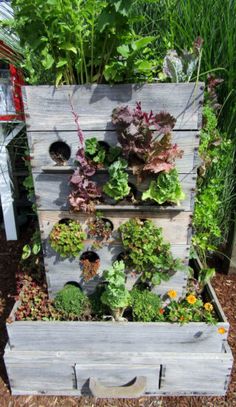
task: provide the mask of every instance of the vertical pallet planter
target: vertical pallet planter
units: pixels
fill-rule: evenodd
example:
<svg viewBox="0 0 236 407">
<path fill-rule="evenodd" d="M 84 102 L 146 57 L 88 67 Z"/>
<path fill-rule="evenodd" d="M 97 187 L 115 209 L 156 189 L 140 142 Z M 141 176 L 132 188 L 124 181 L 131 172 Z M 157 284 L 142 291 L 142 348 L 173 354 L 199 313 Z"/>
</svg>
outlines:
<svg viewBox="0 0 236 407">
<path fill-rule="evenodd" d="M 12 324 L 7 324 L 9 341 L 4 358 L 13 394 L 84 395 L 93 395 L 97 397 L 137 397 L 143 395 L 222 395 L 226 393 L 232 362 L 232 355 L 227 343 L 229 325 L 210 285 L 207 296 L 214 303 L 219 320 L 216 326 L 210 326 L 204 323 L 191 323 L 184 325 L 165 323 L 143 323 L 135 322 L 123 323 L 102 322 L 14 321 L 18 303 L 11 313 Z M 112 238 L 97 252 L 101 262 L 100 273 L 114 261 L 122 250 L 118 227 L 132 217 L 152 220 L 156 226 L 162 227 L 165 239 L 170 242 L 173 255 L 188 263 L 191 234 L 191 218 L 193 209 L 198 159 L 199 130 L 201 123 L 201 110 L 204 88 L 203 84 L 177 84 L 65 86 L 58 88 L 48 86 L 25 87 L 25 108 L 28 136 L 42 241 L 44 245 L 44 260 L 49 293 L 51 297 L 68 282 L 78 282 L 87 293 L 93 291 L 101 274 L 87 283 L 83 281 L 80 268 L 80 256 L 73 259 L 63 259 L 52 250 L 47 240 L 54 224 L 63 219 L 68 218 L 79 220 L 84 230 L 87 230 L 88 214 L 71 212 L 67 200 L 69 192 L 69 179 L 73 171 L 75 154 L 78 146 L 78 138 L 71 110 L 71 102 L 79 117 L 79 121 L 86 138 L 94 137 L 113 146 L 117 144 L 117 136 L 111 121 L 112 110 L 119 105 L 133 106 L 140 100 L 144 111 L 167 111 L 177 119 L 172 138 L 184 152 L 183 158 L 175 162 L 186 198 L 180 205 L 161 206 L 149 204 L 115 204 L 108 199 L 96 207 L 113 225 Z M 187 275 L 181 271 L 159 286 L 157 292 L 163 296 L 170 289 L 175 289 L 181 297 L 186 291 Z M 50 154 L 52 143 L 64 143 L 68 152 L 66 161 L 61 165 L 56 164 Z M 96 174 L 96 181 L 103 185 L 107 178 L 105 170 Z M 146 185 L 137 183 L 130 172 L 129 179 L 140 193 Z M 85 244 L 85 250 L 90 250 L 92 242 L 88 238 Z M 223 328 L 223 336 L 218 333 L 218 328 Z"/>
</svg>

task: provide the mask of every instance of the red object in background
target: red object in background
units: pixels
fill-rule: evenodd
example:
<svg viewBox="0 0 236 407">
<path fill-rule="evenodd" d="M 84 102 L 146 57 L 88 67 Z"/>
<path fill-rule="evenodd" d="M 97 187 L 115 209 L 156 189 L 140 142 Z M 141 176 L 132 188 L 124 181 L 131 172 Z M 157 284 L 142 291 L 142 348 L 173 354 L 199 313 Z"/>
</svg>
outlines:
<svg viewBox="0 0 236 407">
<path fill-rule="evenodd" d="M 18 69 L 14 66 L 10 64 L 9 66 L 10 76 L 10 80 L 12 85 L 13 95 L 12 94 L 13 103 L 15 107 L 16 114 L 4 115 L 0 115 L 0 121 L 25 120 L 24 119 L 24 112 L 23 107 L 22 94 L 21 87 L 24 83 L 23 77 L 19 69 Z"/>
</svg>

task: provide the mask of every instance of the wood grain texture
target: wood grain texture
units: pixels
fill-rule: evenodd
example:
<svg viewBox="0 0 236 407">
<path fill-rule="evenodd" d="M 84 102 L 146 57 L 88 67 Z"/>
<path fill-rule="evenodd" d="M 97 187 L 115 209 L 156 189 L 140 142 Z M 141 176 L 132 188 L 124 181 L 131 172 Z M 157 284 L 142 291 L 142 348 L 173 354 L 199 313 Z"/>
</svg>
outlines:
<svg viewBox="0 0 236 407">
<path fill-rule="evenodd" d="M 7 325 L 7 329 L 10 347 L 17 350 L 40 351 L 65 351 L 65 350 L 96 353 L 111 352 L 117 353 L 126 352 L 190 352 L 196 353 L 205 352 L 213 353 L 222 351 L 222 346 L 228 335 L 229 323 L 221 322 L 214 326 L 203 323 L 190 323 L 182 326 L 178 324 L 162 322 L 152 323 L 133 322 L 125 323 L 101 322 L 43 321 L 17 321 Z M 221 336 L 218 332 L 218 327 L 224 327 L 227 332 Z"/>
<path fill-rule="evenodd" d="M 66 350 L 62 352 L 52 351 L 28 351 L 16 350 L 7 348 L 4 357 L 11 385 L 12 393 L 17 394 L 80 395 L 90 395 L 88 388 L 88 381 L 91 376 L 98 376 L 103 383 L 107 385 L 118 381 L 123 382 L 141 373 L 146 375 L 148 384 L 145 395 L 193 395 L 202 394 L 207 395 L 214 394 L 223 395 L 226 391 L 226 386 L 229 379 L 233 361 L 231 353 L 227 346 L 227 351 L 207 353 L 193 353 L 175 351 L 171 352 L 130 352 L 96 353 Z"/>
<path fill-rule="evenodd" d="M 156 227 L 162 228 L 163 238 L 171 244 L 187 244 L 188 236 L 188 229 L 191 222 L 192 216 L 191 212 L 174 212 L 168 211 L 155 213 L 148 213 L 140 211 L 131 212 L 122 212 L 117 214 L 116 211 L 103 211 L 102 214 L 103 218 L 109 220 L 113 226 L 113 231 L 109 240 L 110 241 L 120 241 L 120 235 L 118 228 L 123 224 L 132 218 L 147 219 L 152 221 Z M 89 230 L 89 223 L 95 219 L 94 215 L 88 215 L 84 213 L 77 213 L 66 211 L 42 211 L 38 211 L 39 223 L 41 231 L 41 235 L 43 239 L 47 239 L 54 225 L 63 219 L 72 219 L 78 221 L 88 236 Z"/>
<path fill-rule="evenodd" d="M 69 174 L 46 174 L 43 173 L 39 174 L 33 174 L 36 198 L 37 196 L 36 202 L 38 210 L 68 210 L 69 208 L 68 198 L 71 188 L 69 184 L 70 176 Z M 179 174 L 179 178 L 186 196 L 184 200 L 179 205 L 161 206 L 145 201 L 141 204 L 134 206 L 124 200 L 117 203 L 111 198 L 104 195 L 104 203 L 96 205 L 97 210 L 102 210 L 106 209 L 115 210 L 125 210 L 128 206 L 132 211 L 133 209 L 140 210 L 155 211 L 159 209 L 181 211 L 179 210 L 191 211 L 193 208 L 193 200 L 196 180 L 196 176 L 193 174 Z M 136 181 L 136 177 L 130 174 L 129 181 L 130 182 L 137 187 L 137 194 L 139 198 L 142 192 L 148 187 L 150 180 L 147 179 L 142 183 L 138 185 Z M 101 187 L 108 179 L 108 174 L 98 173 L 93 178 Z"/>
<path fill-rule="evenodd" d="M 27 125 L 30 131 L 75 130 L 76 128 L 71 110 L 71 102 L 75 110 L 79 116 L 80 124 L 83 130 L 99 130 L 112 129 L 111 118 L 112 110 L 119 105 L 127 105 L 134 107 L 137 101 L 142 101 L 142 107 L 146 112 L 152 109 L 154 113 L 165 110 L 172 114 L 177 120 L 175 129 L 188 129 L 197 130 L 201 121 L 201 106 L 203 98 L 204 88 L 204 84 L 200 83 L 196 84 L 192 83 L 171 84 L 164 84 L 151 84 L 137 85 L 125 84 L 109 86 L 111 85 L 105 85 L 63 86 L 56 88 L 53 86 L 27 86 L 23 88 L 24 100 L 24 106 Z"/>
<path fill-rule="evenodd" d="M 43 169 L 48 171 L 52 169 L 55 171 L 59 171 L 63 170 L 63 166 L 57 166 L 55 162 L 51 157 L 49 153 L 50 146 L 55 142 L 64 142 L 70 147 L 71 153 L 70 159 L 64 163 L 68 166 L 73 168 L 76 154 L 78 147 L 78 136 L 76 132 L 67 132 L 60 131 L 56 132 L 28 132 L 28 136 L 31 159 L 31 164 L 33 172 L 41 172 Z M 173 133 L 173 143 L 177 143 L 180 149 L 184 151 L 184 154 L 182 158 L 176 159 L 176 167 L 179 173 L 186 173 L 191 172 L 196 173 L 197 167 L 196 154 L 198 148 L 199 140 L 198 133 L 195 131 L 180 131 Z M 112 131 L 86 131 L 84 134 L 86 140 L 95 136 L 97 140 L 105 142 L 112 146 L 117 145 L 117 133 Z"/>
</svg>

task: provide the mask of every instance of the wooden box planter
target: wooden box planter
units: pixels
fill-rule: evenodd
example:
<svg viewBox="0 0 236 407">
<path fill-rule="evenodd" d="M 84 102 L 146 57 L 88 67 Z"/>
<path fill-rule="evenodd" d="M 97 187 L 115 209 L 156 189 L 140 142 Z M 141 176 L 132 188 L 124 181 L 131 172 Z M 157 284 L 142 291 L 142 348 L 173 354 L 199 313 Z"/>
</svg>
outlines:
<svg viewBox="0 0 236 407">
<path fill-rule="evenodd" d="M 9 342 L 4 358 L 13 394 L 82 395 L 93 395 L 97 397 L 137 397 L 143 395 L 225 395 L 232 366 L 232 355 L 227 343 L 229 326 L 211 287 L 208 287 L 209 300 L 213 302 L 220 322 L 213 326 L 202 323 L 191 323 L 184 325 L 165 323 L 144 323 L 138 322 L 120 323 L 104 322 L 14 321 L 15 312 L 19 304 L 15 306 L 10 317 L 13 322 L 7 325 Z M 56 89 L 49 86 L 25 87 L 25 109 L 38 215 L 44 250 L 45 267 L 49 293 L 51 297 L 68 282 L 78 282 L 84 290 L 91 292 L 99 281 L 99 276 L 86 284 L 81 279 L 80 257 L 63 259 L 50 248 L 48 238 L 54 224 L 65 218 L 77 219 L 86 231 L 88 214 L 70 212 L 67 200 L 69 189 L 68 179 L 73 171 L 75 153 L 78 146 L 78 136 L 71 109 L 71 102 L 79 117 L 79 122 L 86 138 L 94 137 L 111 145 L 116 145 L 117 137 L 111 122 L 111 112 L 119 105 L 128 105 L 132 107 L 140 100 L 144 111 L 167 111 L 177 119 L 172 138 L 184 151 L 184 157 L 176 162 L 180 181 L 187 198 L 179 205 L 166 205 L 160 206 L 149 203 L 134 205 L 123 202 L 116 204 L 108 199 L 96 206 L 113 225 L 112 237 L 106 245 L 97 251 L 101 261 L 101 271 L 111 265 L 122 249 L 117 228 L 132 217 L 151 220 L 155 225 L 163 228 L 163 235 L 170 242 L 173 255 L 188 263 L 191 234 L 191 218 L 193 209 L 198 161 L 199 130 L 201 125 L 201 110 L 204 88 L 201 84 L 184 84 L 119 85 L 65 86 Z M 181 297 L 186 292 L 187 274 L 178 271 L 169 281 L 157 286 L 159 294 L 164 295 L 170 289 L 175 289 Z M 50 155 L 50 148 L 55 142 L 65 143 L 69 152 L 66 162 L 61 165 L 56 164 Z M 106 171 L 100 171 L 94 177 L 103 186 L 107 176 Z M 129 173 L 129 179 L 140 193 L 145 185 L 138 185 L 134 177 Z M 90 250 L 92 241 L 86 240 L 84 250 Z M 131 276 L 127 284 L 132 286 Z M 217 332 L 220 327 L 223 334 Z"/>
<path fill-rule="evenodd" d="M 77 322 L 17 321 L 7 324 L 9 343 L 4 356 L 12 392 L 15 395 L 29 394 L 64 395 L 76 396 L 81 395 L 93 395 L 97 397 L 136 397 L 144 395 L 225 395 L 233 362 L 232 355 L 227 343 L 229 325 L 219 304 L 212 288 L 208 286 L 208 294 L 214 305 L 220 321 L 217 325 L 208 325 L 204 323 L 190 323 L 182 326 L 175 323 L 147 323 Z M 14 313 L 18 305 L 16 304 L 9 318 L 14 319 Z M 220 335 L 217 328 L 225 328 L 225 333 Z"/>
<path fill-rule="evenodd" d="M 179 173 L 179 178 L 186 197 L 179 205 L 159 205 L 146 201 L 138 205 L 125 202 L 114 203 L 109 197 L 105 197 L 104 201 L 96 206 L 114 225 L 111 242 L 98 252 L 101 262 L 99 274 L 113 262 L 122 250 L 117 234 L 117 229 L 121 223 L 132 217 L 149 218 L 158 226 L 163 228 L 163 236 L 170 242 L 173 255 L 179 257 L 187 263 L 189 258 L 189 251 L 191 236 L 191 217 L 193 209 L 198 161 L 199 130 L 201 123 L 201 108 L 205 86 L 201 83 L 197 84 L 183 84 L 116 85 L 63 86 L 56 89 L 52 86 L 24 87 L 24 103 L 26 115 L 27 130 L 41 234 L 44 246 L 45 267 L 49 293 L 51 297 L 69 281 L 77 282 L 87 291 L 93 291 L 100 278 L 94 279 L 85 284 L 81 278 L 81 271 L 79 262 L 80 256 L 74 259 L 63 259 L 52 250 L 48 242 L 48 236 L 54 224 L 63 217 L 77 219 L 84 225 L 88 216 L 70 212 L 68 197 L 71 190 L 69 181 L 74 168 L 74 161 L 79 142 L 71 104 L 79 116 L 79 123 L 86 139 L 94 137 L 99 141 L 113 146 L 117 145 L 117 133 L 111 121 L 112 110 L 119 105 L 128 105 L 133 108 L 136 102 L 141 101 L 143 110 L 156 112 L 167 111 L 177 119 L 173 132 L 173 140 L 184 152 L 183 158 L 176 160 L 176 167 Z M 185 294 L 187 277 L 183 271 L 178 271 L 168 282 L 164 282 L 156 288 L 157 293 L 163 295 L 171 288 L 176 290 L 180 296 Z M 66 159 L 63 163 L 57 163 L 50 150 L 55 143 L 64 143 Z M 148 187 L 149 179 L 139 184 L 130 171 L 129 180 L 139 194 Z M 108 178 L 107 170 L 98 170 L 93 177 L 101 187 Z M 85 250 L 90 250 L 92 242 L 86 241 Z"/>
</svg>

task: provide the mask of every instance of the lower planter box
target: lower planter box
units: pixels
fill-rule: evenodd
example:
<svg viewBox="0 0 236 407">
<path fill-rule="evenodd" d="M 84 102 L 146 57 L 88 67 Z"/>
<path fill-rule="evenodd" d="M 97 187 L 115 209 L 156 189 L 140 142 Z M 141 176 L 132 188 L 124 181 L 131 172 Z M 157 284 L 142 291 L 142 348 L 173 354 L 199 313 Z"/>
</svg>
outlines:
<svg viewBox="0 0 236 407">
<path fill-rule="evenodd" d="M 191 323 L 184 325 L 165 323 L 143 323 L 81 322 L 17 321 L 7 324 L 9 343 L 6 349 L 4 358 L 13 395 L 28 394 L 69 395 L 93 395 L 97 397 L 137 397 L 144 395 L 222 395 L 226 392 L 233 361 L 232 355 L 227 343 L 229 326 L 212 288 L 208 286 L 207 290 L 218 314 L 220 322 L 215 325 L 208 325 L 204 323 Z M 9 317 L 14 320 L 14 314 L 17 304 Z"/>
</svg>

